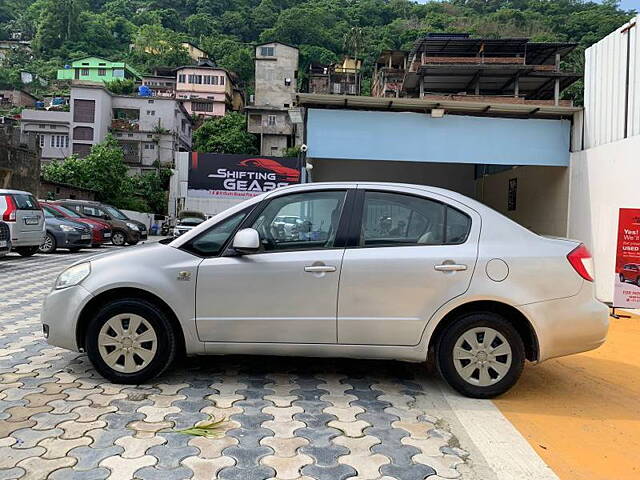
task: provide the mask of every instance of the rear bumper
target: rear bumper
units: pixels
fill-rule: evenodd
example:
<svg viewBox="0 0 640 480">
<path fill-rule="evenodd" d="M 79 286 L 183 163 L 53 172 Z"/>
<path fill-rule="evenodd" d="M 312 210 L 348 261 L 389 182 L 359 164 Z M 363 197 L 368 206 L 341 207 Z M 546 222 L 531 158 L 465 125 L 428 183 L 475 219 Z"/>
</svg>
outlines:
<svg viewBox="0 0 640 480">
<path fill-rule="evenodd" d="M 40 231 L 22 232 L 18 234 L 12 231 L 12 244 L 13 248 L 20 247 L 25 247 L 40 246 L 44 240 L 45 232 L 44 230 Z"/>
<path fill-rule="evenodd" d="M 539 348 L 539 362 L 557 357 L 583 352 L 597 348 L 605 342 L 609 324 L 609 310 L 607 306 L 595 298 L 593 283 L 585 281 L 579 293 L 572 297 L 524 305 L 520 307 L 523 312 L 533 323 L 538 338 Z"/>
</svg>

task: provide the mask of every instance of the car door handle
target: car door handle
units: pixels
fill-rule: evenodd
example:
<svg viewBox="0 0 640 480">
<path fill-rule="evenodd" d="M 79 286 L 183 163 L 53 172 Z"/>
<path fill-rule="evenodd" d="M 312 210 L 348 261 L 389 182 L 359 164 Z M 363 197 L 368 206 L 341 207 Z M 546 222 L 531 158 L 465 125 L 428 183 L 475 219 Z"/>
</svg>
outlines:
<svg viewBox="0 0 640 480">
<path fill-rule="evenodd" d="M 467 270 L 467 266 L 462 264 L 441 264 L 439 265 L 434 266 L 434 270 L 445 272 L 462 271 Z"/>
<path fill-rule="evenodd" d="M 313 265 L 309 266 L 305 266 L 304 269 L 305 272 L 314 273 L 334 272 L 336 271 L 336 267 L 334 266 L 322 265 Z"/>
</svg>

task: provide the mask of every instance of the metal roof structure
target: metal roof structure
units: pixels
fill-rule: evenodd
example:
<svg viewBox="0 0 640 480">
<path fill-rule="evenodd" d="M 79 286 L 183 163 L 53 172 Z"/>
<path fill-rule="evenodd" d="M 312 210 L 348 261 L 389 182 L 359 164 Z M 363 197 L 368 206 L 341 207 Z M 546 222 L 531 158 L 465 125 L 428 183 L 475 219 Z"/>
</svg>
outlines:
<svg viewBox="0 0 640 480">
<path fill-rule="evenodd" d="M 310 94 L 300 93 L 295 96 L 297 106 L 311 108 L 333 108 L 371 110 L 417 112 L 427 113 L 436 108 L 444 109 L 446 113 L 477 116 L 498 116 L 528 118 L 572 118 L 574 113 L 580 111 L 581 107 L 554 105 L 547 103 L 534 104 L 530 103 L 520 104 L 501 102 L 499 96 L 491 101 L 434 100 L 426 98 L 392 98 L 322 94 Z"/>
</svg>

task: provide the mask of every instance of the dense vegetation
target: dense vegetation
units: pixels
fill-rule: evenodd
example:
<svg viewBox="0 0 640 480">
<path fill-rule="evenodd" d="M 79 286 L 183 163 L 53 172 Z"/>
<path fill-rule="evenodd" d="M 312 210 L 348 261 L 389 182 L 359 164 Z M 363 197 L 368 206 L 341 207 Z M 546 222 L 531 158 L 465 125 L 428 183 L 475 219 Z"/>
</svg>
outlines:
<svg viewBox="0 0 640 480">
<path fill-rule="evenodd" d="M 149 71 L 155 66 L 175 66 L 189 61 L 186 53 L 180 46 L 181 41 L 188 40 L 208 51 L 220 65 L 236 71 L 249 87 L 253 72 L 252 45 L 261 41 L 277 40 L 299 46 L 301 51 L 301 72 L 310 61 L 328 62 L 335 60 L 342 54 L 355 52 L 365 60 L 366 73 L 370 73 L 372 64 L 380 50 L 388 48 L 409 48 L 416 38 L 433 31 L 468 32 L 478 36 L 497 37 L 527 36 L 539 41 L 567 40 L 579 42 L 580 48 L 569 61 L 575 69 L 581 70 L 581 50 L 609 33 L 629 19 L 632 13 L 620 9 L 616 1 L 608 0 L 599 3 L 576 0 L 463 0 L 433 1 L 421 4 L 405 0 L 1 0 L 0 5 L 0 39 L 7 38 L 14 32 L 21 32 L 24 38 L 32 40 L 34 51 L 32 59 L 24 51 L 9 55 L 0 71 L 0 83 L 19 84 L 19 69 L 26 68 L 44 78 L 55 78 L 55 70 L 74 58 L 89 54 L 128 61 L 141 71 Z"/>
</svg>

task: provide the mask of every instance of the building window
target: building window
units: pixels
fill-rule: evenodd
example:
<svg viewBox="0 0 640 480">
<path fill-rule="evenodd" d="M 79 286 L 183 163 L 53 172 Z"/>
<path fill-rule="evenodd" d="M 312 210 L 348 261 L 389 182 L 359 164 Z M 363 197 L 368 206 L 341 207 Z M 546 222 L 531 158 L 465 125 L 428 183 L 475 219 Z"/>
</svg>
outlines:
<svg viewBox="0 0 640 480">
<path fill-rule="evenodd" d="M 219 77 L 217 76 L 212 76 L 211 79 L 212 81 L 212 85 L 218 85 L 219 83 Z"/>
<path fill-rule="evenodd" d="M 83 76 L 88 76 L 89 74 L 89 69 L 87 68 L 82 68 L 80 74 Z"/>
<path fill-rule="evenodd" d="M 39 145 L 42 149 L 45 145 L 45 135 L 38 135 L 37 137 Z"/>
<path fill-rule="evenodd" d="M 53 129 L 57 129 L 57 126 L 55 125 L 49 125 L 49 128 L 53 130 Z"/>
<path fill-rule="evenodd" d="M 144 145 L 144 149 L 147 150 L 155 150 L 155 144 L 153 143 L 145 143 Z"/>
<path fill-rule="evenodd" d="M 184 74 L 179 74 L 178 77 L 178 83 L 186 83 L 186 75 Z"/>
<path fill-rule="evenodd" d="M 291 86 L 291 78 L 285 78 L 284 81 L 285 86 Z"/>
<path fill-rule="evenodd" d="M 89 154 L 91 149 L 92 144 L 88 144 L 74 143 L 73 146 L 73 153 L 77 155 L 82 158 Z"/>
<path fill-rule="evenodd" d="M 268 123 L 267 121 L 268 126 L 275 126 L 276 124 L 276 116 L 274 115 L 268 115 L 268 119 L 267 117 Z"/>
<path fill-rule="evenodd" d="M 340 94 L 341 92 L 341 85 L 338 83 L 334 83 L 333 86 L 333 93 L 336 94 Z"/>
<path fill-rule="evenodd" d="M 106 69 L 104 68 L 99 68 L 98 71 L 98 76 L 106 76 Z"/>
<path fill-rule="evenodd" d="M 55 135 L 52 135 L 50 138 L 50 145 L 51 147 L 55 147 Z"/>
<path fill-rule="evenodd" d="M 204 77 L 204 84 L 208 85 L 211 84 L 212 78 L 211 76 L 207 75 L 205 76 Z"/>
<path fill-rule="evenodd" d="M 289 108 L 290 106 L 290 104 L 286 103 L 284 104 L 284 108 Z"/>
<path fill-rule="evenodd" d="M 251 114 L 250 116 L 249 114 L 250 123 L 255 126 L 260 126 L 262 122 L 262 118 L 261 115 L 255 114 Z"/>
<path fill-rule="evenodd" d="M 261 56 L 275 56 L 275 47 L 271 46 L 270 47 L 264 46 L 260 48 Z"/>
<path fill-rule="evenodd" d="M 74 102 L 74 113 L 73 111 L 74 122 L 89 123 L 93 123 L 95 120 L 95 100 L 89 100 L 75 99 Z"/>
<path fill-rule="evenodd" d="M 224 85 L 225 83 L 225 78 L 224 76 L 220 76 L 220 85 Z"/>
<path fill-rule="evenodd" d="M 89 127 L 75 127 L 73 130 L 73 140 L 86 140 L 93 141 L 93 128 Z"/>
<path fill-rule="evenodd" d="M 69 143 L 69 140 L 68 135 L 53 135 L 51 136 L 50 145 L 52 147 L 59 148 L 63 148 L 68 147 Z"/>
<path fill-rule="evenodd" d="M 205 102 L 193 102 L 192 105 L 192 111 L 205 112 L 213 112 L 213 103 Z"/>
<path fill-rule="evenodd" d="M 147 115 L 151 116 L 155 116 L 155 110 L 147 110 L 146 113 Z"/>
<path fill-rule="evenodd" d="M 119 78 L 124 78 L 125 76 L 125 74 L 124 69 L 114 69 L 111 76 Z"/>
</svg>

